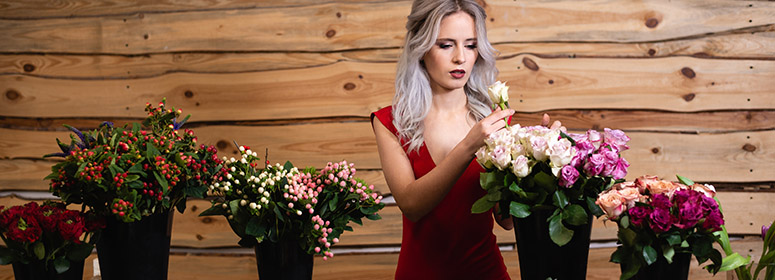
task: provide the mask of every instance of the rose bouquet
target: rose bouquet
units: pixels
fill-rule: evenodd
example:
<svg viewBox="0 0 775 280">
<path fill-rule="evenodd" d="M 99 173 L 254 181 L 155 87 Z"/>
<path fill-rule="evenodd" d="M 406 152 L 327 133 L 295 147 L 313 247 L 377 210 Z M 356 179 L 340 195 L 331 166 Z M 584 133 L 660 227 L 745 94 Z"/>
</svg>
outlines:
<svg viewBox="0 0 775 280">
<path fill-rule="evenodd" d="M 480 177 L 481 185 L 488 193 L 472 205 L 472 213 L 483 213 L 498 204 L 503 216 L 508 213 L 517 218 L 529 217 L 533 211 L 540 210 L 554 211 L 549 218 L 549 235 L 554 243 L 561 246 L 570 241 L 574 232 L 565 225 L 576 226 L 589 223 L 589 213 L 600 217 L 603 213 L 595 203 L 598 194 L 619 180 L 625 177 L 629 164 L 619 153 L 629 148 L 626 144 L 630 139 L 620 130 L 605 129 L 603 134 L 591 129 L 584 134 L 565 134 L 563 127 L 551 128 L 540 126 L 523 127 L 517 124 L 490 134 L 485 140 L 485 145 L 476 152 L 476 159 L 486 170 Z M 501 91 L 507 91 L 509 87 L 499 87 Z M 503 98 L 499 97 L 493 102 L 502 102 Z M 508 93 L 490 95 L 504 96 Z M 499 90 L 491 86 L 491 91 Z"/>
<path fill-rule="evenodd" d="M 723 216 L 715 199 L 715 188 L 710 185 L 695 184 L 689 180 L 679 176 L 682 183 L 661 180 L 653 176 L 642 176 L 631 182 L 620 183 L 600 194 L 596 203 L 600 205 L 609 219 L 618 223 L 618 240 L 621 244 L 611 257 L 611 262 L 620 263 L 622 268 L 621 279 L 628 279 L 635 275 L 642 269 L 653 264 L 662 258 L 671 264 L 678 254 L 693 254 L 701 265 L 709 259 L 713 262 L 705 268 L 715 274 L 721 268 L 722 256 L 712 245 L 716 240 L 714 232 L 719 231 L 724 223 Z"/>
<path fill-rule="evenodd" d="M 299 247 L 308 254 L 323 255 L 324 260 L 334 256 L 329 247 L 339 242 L 339 238 L 345 230 L 353 230 L 348 224 L 351 221 L 362 225 L 362 218 L 377 220 L 382 218 L 376 213 L 385 206 L 379 201 L 383 198 L 374 189 L 374 185 L 367 185 L 361 180 L 354 177 L 356 170 L 353 164 L 345 161 L 337 163 L 328 163 L 320 172 L 313 168 L 300 170 L 288 162 L 284 165 L 261 162 L 255 153 L 248 147 L 240 146 L 241 159 L 227 159 L 210 188 L 215 198 L 211 207 L 199 216 L 220 215 L 226 216 L 234 232 L 242 239 L 238 243 L 244 247 L 252 247 L 263 242 L 271 242 L 276 243 L 280 240 L 290 238 L 298 241 Z"/>
<path fill-rule="evenodd" d="M 83 204 L 100 215 L 113 216 L 117 219 L 126 222 L 138 221 L 143 217 L 175 207 L 182 213 L 185 208 L 186 196 L 203 197 L 221 161 L 217 157 L 215 147 L 202 145 L 197 148 L 197 139 L 192 131 L 187 129 L 179 131 L 189 116 L 179 122 L 182 111 L 166 107 L 164 99 L 157 107 L 147 104 L 146 109 L 148 116 L 141 125 L 136 123 L 115 129 L 109 121 L 102 124 L 97 130 L 82 132 L 72 127 L 67 126 L 74 134 L 69 145 L 56 140 L 63 153 L 46 155 L 64 157 L 64 161 L 58 163 L 52 167 L 52 173 L 45 178 L 50 180 L 50 191 L 67 203 Z"/>
<path fill-rule="evenodd" d="M 81 262 L 90 255 L 94 246 L 94 233 L 104 226 L 104 221 L 92 215 L 87 215 L 79 211 L 66 210 L 64 204 L 47 201 L 43 205 L 39 205 L 35 202 L 28 203 L 23 206 L 15 206 L 8 208 L 0 205 L 0 236 L 5 243 L 7 247 L 0 247 L 0 264 L 20 263 L 25 264 L 33 264 L 38 263 L 48 271 L 54 270 L 60 274 L 69 270 L 72 262 Z"/>
</svg>

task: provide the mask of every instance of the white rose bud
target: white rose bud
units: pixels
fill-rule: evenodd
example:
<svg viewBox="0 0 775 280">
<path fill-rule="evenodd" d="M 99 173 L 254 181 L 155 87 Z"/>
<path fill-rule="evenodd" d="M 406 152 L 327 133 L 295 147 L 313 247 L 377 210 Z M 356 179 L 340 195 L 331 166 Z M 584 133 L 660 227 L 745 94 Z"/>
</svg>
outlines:
<svg viewBox="0 0 775 280">
<path fill-rule="evenodd" d="M 499 104 L 507 102 L 509 97 L 508 92 L 509 87 L 506 84 L 499 81 L 495 81 L 497 82 L 489 87 L 488 88 L 488 93 L 493 103 Z"/>
</svg>

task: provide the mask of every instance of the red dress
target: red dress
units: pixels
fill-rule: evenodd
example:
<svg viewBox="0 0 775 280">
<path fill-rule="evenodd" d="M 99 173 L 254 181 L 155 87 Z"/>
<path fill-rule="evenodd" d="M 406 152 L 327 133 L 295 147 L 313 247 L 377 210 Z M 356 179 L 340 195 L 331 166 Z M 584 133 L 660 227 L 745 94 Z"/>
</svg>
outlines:
<svg viewBox="0 0 775 280">
<path fill-rule="evenodd" d="M 476 279 L 480 280 L 499 279 L 510 279 L 492 231 L 494 223 L 491 210 L 480 214 L 471 214 L 471 208 L 474 202 L 486 194 L 479 184 L 480 172 L 484 171 L 474 159 L 438 206 L 416 223 L 403 216 L 403 230 L 401 247 L 395 279 Z M 417 152 L 407 153 L 416 179 L 423 176 L 433 169 L 435 165 L 424 143 Z M 381 123 L 393 133 L 397 135 L 397 130 L 393 124 L 392 107 L 390 106 L 373 113 L 372 118 L 377 117 Z"/>
</svg>

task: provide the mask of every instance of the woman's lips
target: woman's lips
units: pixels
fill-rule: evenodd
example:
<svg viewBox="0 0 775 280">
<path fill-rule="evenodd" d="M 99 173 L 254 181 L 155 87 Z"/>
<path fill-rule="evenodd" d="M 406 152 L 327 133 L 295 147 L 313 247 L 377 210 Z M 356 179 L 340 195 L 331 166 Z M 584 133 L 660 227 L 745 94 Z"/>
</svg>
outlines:
<svg viewBox="0 0 775 280">
<path fill-rule="evenodd" d="M 456 70 L 450 71 L 450 75 L 454 78 L 456 79 L 460 79 L 464 77 L 466 72 L 464 70 L 458 69 Z"/>
</svg>

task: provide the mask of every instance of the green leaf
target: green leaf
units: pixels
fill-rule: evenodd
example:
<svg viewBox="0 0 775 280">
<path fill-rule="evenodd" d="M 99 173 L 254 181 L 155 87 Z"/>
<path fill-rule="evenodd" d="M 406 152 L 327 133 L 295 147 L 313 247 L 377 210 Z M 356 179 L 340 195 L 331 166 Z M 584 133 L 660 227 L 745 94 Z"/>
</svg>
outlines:
<svg viewBox="0 0 775 280">
<path fill-rule="evenodd" d="M 682 241 L 682 239 L 680 235 L 678 234 L 672 234 L 670 235 L 664 236 L 665 240 L 667 241 L 670 246 L 674 246 L 680 244 Z"/>
<path fill-rule="evenodd" d="M 265 234 L 268 227 L 266 224 L 262 223 L 260 217 L 256 216 L 252 216 L 248 223 L 247 224 L 245 231 L 246 234 L 256 237 L 260 237 L 264 235 Z"/>
<path fill-rule="evenodd" d="M 624 228 L 628 228 L 629 226 L 629 216 L 623 216 L 625 217 L 621 217 L 619 221 L 620 226 Z"/>
<path fill-rule="evenodd" d="M 497 172 L 482 172 L 484 173 L 480 173 L 480 184 L 482 188 L 489 191 L 491 189 L 500 185 L 499 183 L 498 176 Z"/>
<path fill-rule="evenodd" d="M 634 246 L 637 235 L 634 231 L 628 228 L 619 227 L 617 234 L 618 239 L 620 240 L 622 244 L 629 247 Z"/>
<path fill-rule="evenodd" d="M 379 211 L 382 208 L 378 205 L 373 205 L 375 206 L 368 207 L 364 207 L 360 208 L 360 212 L 364 214 L 365 215 L 370 215 L 375 213 Z"/>
<path fill-rule="evenodd" d="M 285 170 L 289 170 L 293 168 L 294 167 L 292 163 L 290 161 L 286 161 L 283 167 L 284 167 Z"/>
<path fill-rule="evenodd" d="M 580 205 L 572 204 L 563 210 L 562 215 L 563 215 L 562 219 L 566 222 L 571 225 L 577 225 L 575 226 L 586 224 L 588 223 L 588 216 L 585 210 Z"/>
<path fill-rule="evenodd" d="M 657 252 L 654 248 L 649 245 L 643 246 L 643 250 L 642 254 L 644 259 L 648 265 L 650 265 L 657 261 L 658 256 Z"/>
<path fill-rule="evenodd" d="M 82 261 L 88 257 L 89 257 L 93 250 L 94 245 L 87 243 L 83 243 L 79 244 L 74 244 L 71 248 L 67 253 L 67 259 L 74 261 Z"/>
<path fill-rule="evenodd" d="M 518 186 L 516 182 L 512 182 L 509 187 L 509 190 L 514 193 L 518 195 L 520 198 L 524 198 L 528 196 L 527 195 L 525 191 L 521 188 Z"/>
<path fill-rule="evenodd" d="M 168 185 L 168 181 L 160 174 L 156 171 L 153 171 L 154 176 L 155 178 L 162 188 L 162 190 L 166 190 Z"/>
<path fill-rule="evenodd" d="M 63 256 L 62 257 L 56 258 L 53 263 L 55 269 L 58 274 L 61 274 L 69 270 L 70 266 L 70 262 Z"/>
<path fill-rule="evenodd" d="M 328 207 L 331 211 L 335 211 L 338 203 L 339 197 L 338 193 L 336 194 L 335 194 L 333 198 L 328 202 Z"/>
<path fill-rule="evenodd" d="M 485 212 L 492 208 L 496 205 L 496 202 L 489 201 L 486 196 L 485 196 L 476 201 L 472 206 L 471 211 L 471 213 L 475 213 L 476 214 Z"/>
<path fill-rule="evenodd" d="M 574 231 L 567 228 L 562 224 L 561 216 L 557 215 L 549 221 L 549 231 L 550 237 L 554 243 L 560 246 L 563 246 L 569 242 L 573 236 Z"/>
<path fill-rule="evenodd" d="M 552 201 L 553 199 L 553 205 L 557 206 L 559 208 L 563 209 L 569 204 L 568 199 L 564 192 L 560 190 L 556 190 L 553 194 Z"/>
<path fill-rule="evenodd" d="M 43 260 L 45 256 L 45 248 L 43 242 L 39 241 L 33 244 L 33 252 L 35 256 L 36 256 L 38 260 Z"/>
<path fill-rule="evenodd" d="M 285 218 L 283 214 L 281 212 L 278 206 L 276 204 L 273 208 L 274 213 L 275 213 L 277 218 L 281 221 L 285 222 Z M 277 240 L 273 240 L 274 243 Z"/>
<path fill-rule="evenodd" d="M 6 247 L 0 247 L 0 265 L 5 265 L 13 263 L 16 259 L 15 255 L 12 250 Z"/>
<path fill-rule="evenodd" d="M 228 216 L 225 209 L 221 207 L 219 203 L 218 205 L 214 205 L 200 213 L 199 216 L 208 216 L 221 215 Z"/>
<path fill-rule="evenodd" d="M 676 176 L 681 183 L 688 186 L 694 185 L 695 183 L 691 180 L 685 177 L 676 174 Z"/>
<path fill-rule="evenodd" d="M 694 255 L 699 258 L 703 256 L 707 256 L 713 249 L 712 245 L 713 243 L 711 239 L 709 238 L 698 238 L 692 245 L 692 250 Z"/>
<path fill-rule="evenodd" d="M 365 216 L 367 219 L 377 221 L 375 220 L 380 220 L 383 218 L 380 215 L 376 214 L 373 214 Z"/>
<path fill-rule="evenodd" d="M 499 191 L 494 191 L 496 192 L 488 193 L 486 196 L 489 201 L 494 202 L 498 202 L 501 198 L 501 192 Z"/>
<path fill-rule="evenodd" d="M 673 247 L 671 246 L 663 246 L 662 249 L 664 258 L 666 259 L 669 264 L 670 264 L 673 262 L 673 258 L 675 254 L 675 251 Z"/>
<path fill-rule="evenodd" d="M 539 185 L 541 187 L 550 192 L 556 190 L 557 185 L 555 181 L 553 176 L 548 174 L 545 172 L 538 172 L 534 177 L 534 179 L 535 183 Z"/>
<path fill-rule="evenodd" d="M 519 218 L 523 218 L 527 217 L 531 214 L 530 207 L 530 206 L 525 204 L 514 201 L 511 201 L 509 205 L 509 213 L 513 216 Z"/>
<path fill-rule="evenodd" d="M 146 157 L 150 159 L 152 159 L 161 154 L 157 148 L 153 144 L 149 142 L 146 146 Z"/>
</svg>

